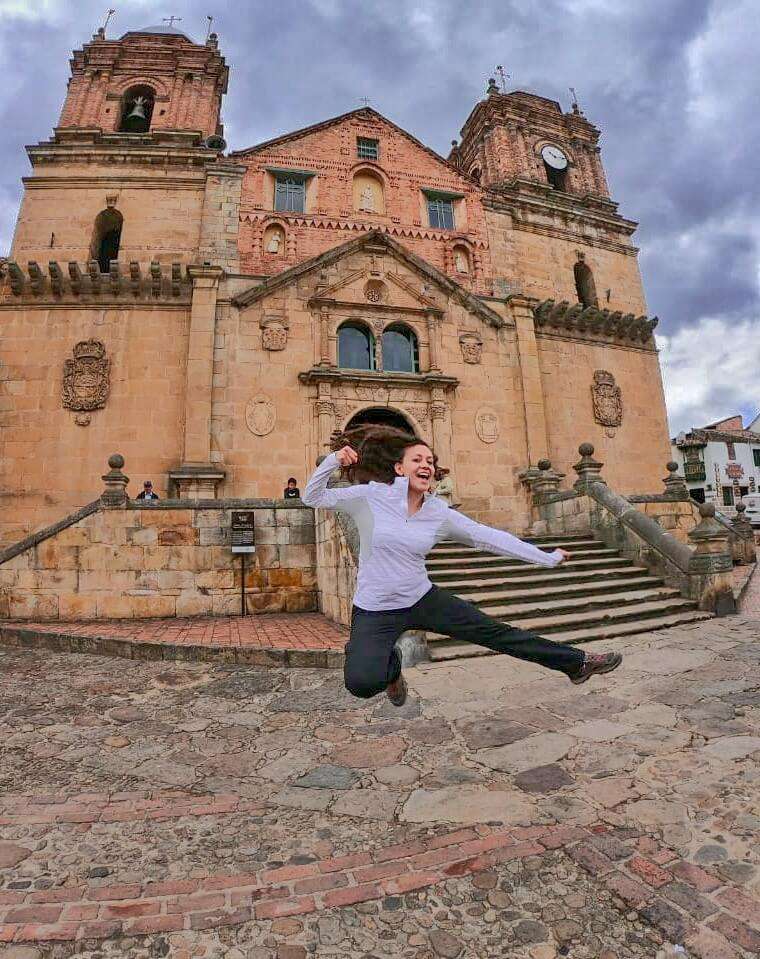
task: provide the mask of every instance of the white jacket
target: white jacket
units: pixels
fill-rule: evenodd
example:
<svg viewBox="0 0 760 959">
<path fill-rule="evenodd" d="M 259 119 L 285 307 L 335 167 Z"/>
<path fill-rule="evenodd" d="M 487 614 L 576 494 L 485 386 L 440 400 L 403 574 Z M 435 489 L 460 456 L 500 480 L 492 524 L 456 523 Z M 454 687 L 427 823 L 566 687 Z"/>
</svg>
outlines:
<svg viewBox="0 0 760 959">
<path fill-rule="evenodd" d="M 426 494 L 422 507 L 412 517 L 408 515 L 408 479 L 400 476 L 391 484 L 373 482 L 346 487 L 326 488 L 330 475 L 339 465 L 335 453 L 326 457 L 307 482 L 302 498 L 303 504 L 315 508 L 340 509 L 350 514 L 356 522 L 360 538 L 360 551 L 355 606 L 370 611 L 404 609 L 413 605 L 433 587 L 426 572 L 425 559 L 434 545 L 444 540 L 451 540 L 497 554 L 512 557 L 543 566 L 554 567 L 562 560 L 561 551 L 547 553 L 509 533 L 480 524 L 452 509 L 442 499 Z"/>
</svg>

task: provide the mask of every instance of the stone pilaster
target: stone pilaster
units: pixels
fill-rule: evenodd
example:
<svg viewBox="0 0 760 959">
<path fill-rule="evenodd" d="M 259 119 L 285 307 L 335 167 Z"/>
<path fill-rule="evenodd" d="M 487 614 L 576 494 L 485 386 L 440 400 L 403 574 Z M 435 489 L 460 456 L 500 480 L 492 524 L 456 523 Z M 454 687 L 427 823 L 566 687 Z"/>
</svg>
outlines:
<svg viewBox="0 0 760 959">
<path fill-rule="evenodd" d="M 213 365 L 213 358 L 218 287 L 224 270 L 217 266 L 189 266 L 188 272 L 193 284 L 189 334 L 185 394 L 185 424 L 183 460 L 179 467 L 170 472 L 170 478 L 175 482 L 182 497 L 205 498 L 216 496 L 216 487 L 224 478 L 224 472 L 210 462 Z"/>
<path fill-rule="evenodd" d="M 202 263 L 222 267 L 228 272 L 238 272 L 240 268 L 238 240 L 240 203 L 243 176 L 246 170 L 245 166 L 224 161 L 215 161 L 207 167 L 204 201 L 200 229 L 199 258 Z"/>
<path fill-rule="evenodd" d="M 528 452 L 528 465 L 533 466 L 548 456 L 548 445 L 545 404 L 540 373 L 533 312 L 529 301 L 521 296 L 512 296 L 509 301 L 510 312 L 515 321 L 522 388 Z"/>
</svg>

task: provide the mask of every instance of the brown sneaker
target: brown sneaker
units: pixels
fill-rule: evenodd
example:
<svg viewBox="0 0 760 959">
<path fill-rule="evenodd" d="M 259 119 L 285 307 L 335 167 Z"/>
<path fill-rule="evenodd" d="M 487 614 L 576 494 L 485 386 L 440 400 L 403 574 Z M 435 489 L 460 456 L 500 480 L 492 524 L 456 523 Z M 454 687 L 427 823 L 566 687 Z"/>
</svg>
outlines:
<svg viewBox="0 0 760 959">
<path fill-rule="evenodd" d="M 402 707 L 405 704 L 407 697 L 408 690 L 407 685 L 401 673 L 395 682 L 389 685 L 386 690 L 387 697 L 394 706 Z"/>
<path fill-rule="evenodd" d="M 591 653 L 584 653 L 584 661 L 579 671 L 569 677 L 573 684 L 581 684 L 586 682 L 595 674 L 601 674 L 610 672 L 617 668 L 622 662 L 622 655 L 618 653 L 595 654 Z"/>
</svg>

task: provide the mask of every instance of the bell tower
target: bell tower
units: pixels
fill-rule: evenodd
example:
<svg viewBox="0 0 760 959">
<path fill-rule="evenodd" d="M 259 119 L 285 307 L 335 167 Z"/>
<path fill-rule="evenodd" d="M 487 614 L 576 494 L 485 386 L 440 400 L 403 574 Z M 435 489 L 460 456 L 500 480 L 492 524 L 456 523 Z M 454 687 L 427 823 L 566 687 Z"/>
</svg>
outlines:
<svg viewBox="0 0 760 959">
<path fill-rule="evenodd" d="M 221 100 L 227 89 L 228 69 L 218 50 L 217 35 L 212 33 L 204 45 L 195 44 L 182 32 L 171 26 L 155 26 L 127 32 L 119 40 L 107 40 L 102 27 L 90 42 L 74 52 L 71 62 L 71 76 L 58 127 L 59 131 L 78 129 L 98 129 L 104 132 L 130 134 L 169 131 L 197 131 L 204 139 L 223 136 L 220 121 Z"/>
<path fill-rule="evenodd" d="M 60 118 L 51 139 L 26 148 L 34 170 L 24 181 L 25 190 L 10 257 L 20 264 L 81 263 L 85 270 L 109 274 L 113 262 L 124 276 L 131 263 L 170 265 L 207 262 L 230 269 L 237 268 L 237 232 L 239 197 L 243 169 L 222 156 L 226 147 L 220 115 L 222 99 L 227 89 L 228 69 L 214 32 L 200 45 L 175 27 L 167 24 L 129 31 L 118 39 L 107 38 L 103 27 L 71 57 L 71 74 Z"/>
<path fill-rule="evenodd" d="M 564 113 L 558 102 L 524 91 L 501 92 L 492 78 L 485 99 L 477 104 L 461 131 L 461 143 L 456 150 L 456 162 L 486 187 L 497 187 L 519 181 L 549 186 L 557 192 L 609 199 L 609 192 L 598 145 L 600 131 L 587 120 L 575 102 L 570 113 Z"/>
</svg>

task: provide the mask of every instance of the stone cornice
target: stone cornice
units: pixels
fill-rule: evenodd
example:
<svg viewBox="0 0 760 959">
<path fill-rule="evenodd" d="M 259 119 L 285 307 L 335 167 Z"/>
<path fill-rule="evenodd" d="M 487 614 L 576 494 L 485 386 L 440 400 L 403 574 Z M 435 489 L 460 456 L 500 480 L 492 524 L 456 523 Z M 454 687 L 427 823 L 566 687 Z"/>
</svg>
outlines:
<svg viewBox="0 0 760 959">
<path fill-rule="evenodd" d="M 646 344 L 651 342 L 653 331 L 659 322 L 657 317 L 636 316 L 632 313 L 625 314 L 621 311 L 600 310 L 596 307 L 584 307 L 581 303 L 570 304 L 568 300 L 557 303 L 552 299 L 547 299 L 533 308 L 536 330 L 551 329 L 561 331 L 566 335 L 578 334 L 584 335 L 593 340 Z"/>
<path fill-rule="evenodd" d="M 27 146 L 26 150 L 33 167 L 49 164 L 66 163 L 101 163 L 106 166 L 137 164 L 145 166 L 163 166 L 202 167 L 219 162 L 226 167 L 230 167 L 230 162 L 220 157 L 219 151 L 208 148 L 203 144 L 201 131 L 175 131 L 161 130 L 145 134 L 125 134 L 104 132 L 100 128 L 86 129 L 78 128 L 74 129 L 56 128 L 53 139 Z"/>
<path fill-rule="evenodd" d="M 303 277 L 333 264 L 345 257 L 373 245 L 383 248 L 390 254 L 436 286 L 439 290 L 494 327 L 500 328 L 505 325 L 503 318 L 471 293 L 421 258 L 412 253 L 385 234 L 376 230 L 326 252 L 312 259 L 297 265 L 232 298 L 232 302 L 239 308 L 247 307 L 276 291 L 293 284 Z M 314 292 L 318 296 L 322 291 L 317 288 Z"/>
<path fill-rule="evenodd" d="M 332 311 L 356 310 L 366 315 L 373 314 L 402 314 L 424 316 L 431 315 L 441 318 L 446 312 L 436 307 L 412 307 L 381 303 L 348 301 L 340 300 L 329 297 L 322 297 L 317 295 L 311 298 L 307 303 L 308 308 L 319 308 L 323 306 Z"/>
<path fill-rule="evenodd" d="M 179 261 L 166 266 L 156 261 L 141 265 L 137 260 L 124 263 L 112 261 L 110 273 L 102 274 L 96 261 L 85 263 L 71 262 L 60 264 L 56 261 L 49 261 L 46 272 L 36 261 L 29 261 L 27 271 L 23 270 L 15 260 L 9 260 L 3 266 L 3 285 L 0 305 L 11 305 L 14 309 L 21 303 L 30 306 L 43 305 L 47 308 L 53 305 L 102 308 L 112 304 L 122 309 L 129 303 L 181 305 L 186 308 L 191 296 L 191 269 L 208 270 L 203 267 L 185 269 Z"/>
<path fill-rule="evenodd" d="M 507 183 L 490 189 L 483 195 L 484 208 L 511 214 L 516 228 L 531 229 L 547 228 L 545 224 L 532 219 L 548 216 L 559 216 L 579 221 L 624 237 L 630 237 L 638 226 L 637 222 L 622 217 L 617 213 L 618 205 L 603 197 L 591 194 L 581 195 L 556 191 L 551 186 L 517 178 Z"/>
<path fill-rule="evenodd" d="M 459 384 L 459 380 L 455 377 L 436 372 L 418 373 L 408 373 L 352 370 L 333 367 L 315 366 L 298 374 L 299 382 L 307 384 L 327 383 L 365 385 L 405 388 L 413 387 L 440 388 L 453 391 Z"/>
</svg>

